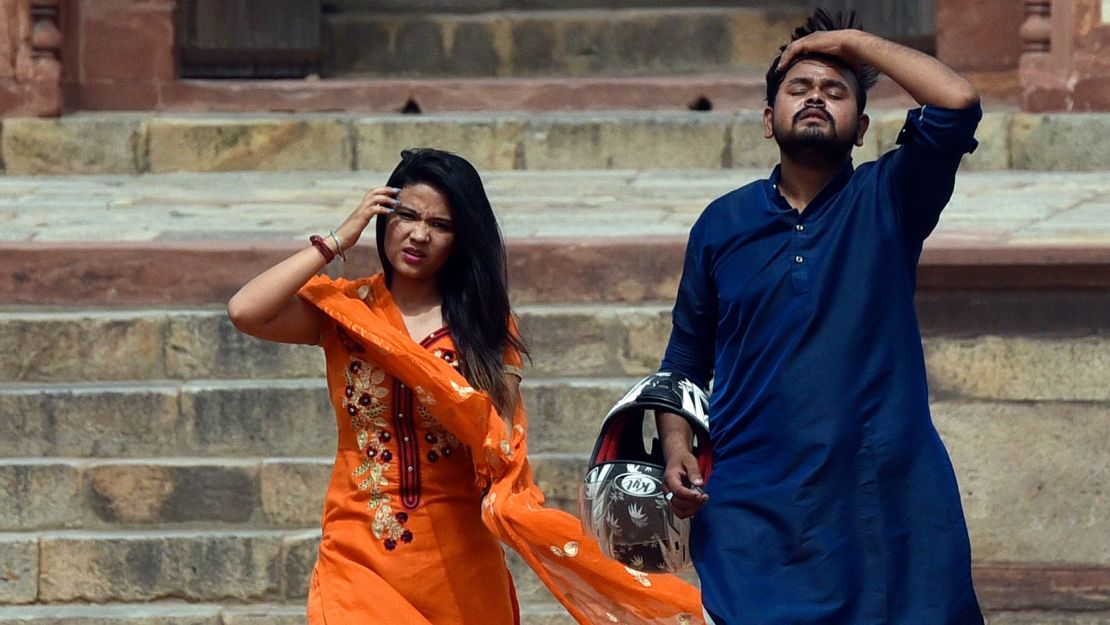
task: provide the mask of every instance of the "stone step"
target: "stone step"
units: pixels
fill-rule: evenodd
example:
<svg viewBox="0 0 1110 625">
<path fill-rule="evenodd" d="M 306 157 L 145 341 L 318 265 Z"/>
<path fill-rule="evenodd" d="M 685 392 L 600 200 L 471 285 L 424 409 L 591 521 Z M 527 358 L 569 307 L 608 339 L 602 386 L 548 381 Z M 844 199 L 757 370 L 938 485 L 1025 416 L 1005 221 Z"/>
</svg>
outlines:
<svg viewBox="0 0 1110 625">
<path fill-rule="evenodd" d="M 0 625 L 306 625 L 305 606 L 301 603 L 230 605 L 178 603 L 174 604 L 108 604 L 45 605 L 0 607 Z M 521 606 L 521 625 L 574 625 L 575 621 L 560 606 L 551 604 Z"/>
<path fill-rule="evenodd" d="M 5 507 L 0 512 L 0 532 L 64 530 L 174 529 L 307 529 L 319 527 L 324 494 L 332 471 L 333 457 L 270 457 L 175 457 L 148 459 L 0 458 L 0 492 L 5 494 Z M 532 453 L 530 459 L 541 487 L 549 494 L 548 504 L 575 514 L 577 509 L 577 486 L 586 472 L 587 448 L 576 453 Z"/>
<path fill-rule="evenodd" d="M 75 610 L 78 618 L 82 608 L 52 604 L 97 603 L 164 602 L 263 604 L 303 600 L 307 595 L 308 580 L 317 555 L 319 531 L 200 530 L 186 531 L 159 531 L 137 532 L 97 532 L 77 531 L 0 533 L 0 555 L 4 556 L 6 574 L 0 582 L 0 605 L 40 604 L 23 608 L 25 615 L 44 614 L 52 608 Z M 508 558 L 521 602 L 545 617 L 555 605 L 552 597 L 518 557 Z M 244 611 L 244 618 L 259 608 Z"/>
<path fill-rule="evenodd" d="M 0 607 L 0 625 L 306 625 L 305 606 L 301 603 L 230 605 L 178 603 L 174 604 L 109 604 L 48 605 L 9 607 Z M 560 606 L 551 604 L 521 606 L 521 625 L 574 625 L 575 621 Z"/>
<path fill-rule="evenodd" d="M 45 311 L 0 311 L 0 341 L 11 347 L 0 354 L 0 383 L 133 381 L 150 380 L 234 380 L 321 377 L 324 362 L 319 348 L 273 344 L 237 333 L 220 310 Z M 1105 319 L 1089 334 L 1048 336 L 979 334 L 966 336 L 931 335 L 924 340 L 932 388 L 938 396 L 1017 400 L 1105 400 L 1110 394 L 1104 375 L 1110 365 L 1110 340 L 1103 334 L 1110 325 Z M 525 372 L 528 379 L 641 376 L 656 370 L 670 332 L 669 310 L 666 305 L 618 306 L 569 305 L 521 307 L 520 325 L 533 354 Z M 183 396 L 192 397 L 204 389 L 203 382 L 193 382 L 182 388 Z"/>
<path fill-rule="evenodd" d="M 226 607 L 213 604 L 154 604 L 117 604 L 111 605 L 80 604 L 67 606 L 0 607 L 0 625 L 306 625 L 305 606 L 298 604 L 262 604 Z M 987 612 L 990 625 L 1105 625 L 1110 622 L 1110 611 L 1024 610 L 1011 612 Z M 521 606 L 521 625 L 574 625 L 575 621 L 558 606 Z"/>
<path fill-rule="evenodd" d="M 373 7 L 360 12 L 339 10 L 325 15 L 322 32 L 325 43 L 321 72 L 329 77 L 483 77 L 689 74 L 732 71 L 764 72 L 789 33 L 806 18 L 807 9 L 796 4 L 775 9 L 699 6 L 620 10 L 572 7 L 544 10 L 469 12 L 444 11 L 392 12 Z"/>
<path fill-rule="evenodd" d="M 511 170 L 546 171 L 572 169 L 768 169 L 779 160 L 773 142 L 762 139 L 762 112 L 757 105 L 737 112 L 618 111 L 583 113 L 492 113 L 413 115 L 307 114 L 295 115 L 232 115 L 77 114 L 56 119 L 10 118 L 0 121 L 0 161 L 8 175 L 43 174 L 117 174 L 232 171 L 390 171 L 401 149 L 427 144 L 461 153 L 483 172 Z M 966 170 L 1110 171 L 1110 148 L 1104 138 L 1110 131 L 1110 116 L 1106 113 L 1031 114 L 991 109 L 978 129 L 980 148 L 966 159 Z M 906 114 L 900 108 L 875 111 L 864 146 L 856 150 L 856 161 L 871 160 L 893 146 Z"/>
<path fill-rule="evenodd" d="M 285 457 L 281 446 L 302 444 L 301 431 L 321 439 L 318 447 L 334 447 L 334 435 L 324 421 L 300 417 L 300 428 L 281 428 L 287 421 L 278 413 L 273 422 L 286 438 L 248 439 L 229 428 L 212 432 L 220 457 L 189 457 L 189 442 L 159 441 L 167 452 L 128 460 L 121 457 L 0 458 L 0 491 L 8 504 L 0 515 L 0 530 L 158 528 L 166 532 L 184 528 L 315 528 L 330 470 L 331 450 L 320 450 L 313 457 Z M 1110 496 L 1102 486 L 1110 472 L 1110 400 L 1086 402 L 936 401 L 933 405 L 934 420 L 953 458 L 977 560 L 996 562 L 1064 562 L 1086 566 L 1110 566 L 1110 551 L 1102 538 L 1110 531 L 1110 518 L 1101 512 L 1110 506 Z M 555 419 L 533 411 L 530 432 L 530 458 L 549 505 L 574 513 L 578 490 L 603 412 L 626 385 L 613 380 L 604 392 L 585 393 L 575 390 Z M 68 431 L 93 446 L 126 437 L 99 423 L 89 423 L 96 432 Z M 52 450 L 29 437 L 2 432 L 14 452 L 52 454 Z"/>
<path fill-rule="evenodd" d="M 0 384 L 0 458 L 116 459 L 232 457 L 250 459 L 275 458 L 332 457 L 335 449 L 335 418 L 326 396 L 323 378 L 298 380 L 210 381 L 143 383 L 89 383 L 61 385 Z M 603 415 L 636 378 L 576 379 L 525 380 L 522 397 L 531 414 L 530 442 L 533 453 L 588 453 Z"/>
<path fill-rule="evenodd" d="M 88 622 L 79 619 L 101 616 L 107 619 L 126 617 L 133 606 L 110 606 L 102 612 L 86 612 L 95 604 L 147 603 L 152 617 L 171 616 L 183 601 L 200 611 L 212 604 L 236 604 L 236 613 L 253 623 L 267 605 L 284 604 L 290 607 L 279 610 L 282 617 L 293 617 L 293 606 L 305 599 L 308 578 L 316 558 L 319 531 L 296 532 L 250 531 L 110 532 L 59 532 L 0 534 L 0 555 L 4 556 L 6 573 L 0 587 L 1 618 L 0 623 L 47 618 L 72 618 L 74 624 Z M 973 570 L 983 607 L 990 612 L 1110 612 L 1110 567 L 1047 563 L 978 561 Z M 559 611 L 550 595 L 515 554 L 507 557 L 523 605 L 538 617 L 551 618 Z"/>
<path fill-rule="evenodd" d="M 702 9 L 710 7 L 743 7 L 749 9 L 782 7 L 803 8 L 808 6 L 804 0 L 329 0 L 329 11 L 336 13 L 366 12 L 373 10 L 386 14 L 423 13 L 451 13 L 462 14 L 485 13 L 523 13 L 561 9 L 605 9 L 612 10 L 645 8 L 662 9 Z"/>
</svg>

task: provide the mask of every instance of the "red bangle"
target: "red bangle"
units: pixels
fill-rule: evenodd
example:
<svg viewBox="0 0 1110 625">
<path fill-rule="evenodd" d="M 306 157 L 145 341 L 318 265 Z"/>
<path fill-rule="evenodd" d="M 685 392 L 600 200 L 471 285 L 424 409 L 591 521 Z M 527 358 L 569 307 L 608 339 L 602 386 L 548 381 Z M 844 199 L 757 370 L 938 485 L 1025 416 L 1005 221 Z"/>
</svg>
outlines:
<svg viewBox="0 0 1110 625">
<path fill-rule="evenodd" d="M 310 243 L 321 253 L 324 258 L 326 263 L 330 263 L 335 259 L 335 254 L 320 235 L 313 235 L 309 237 Z"/>
</svg>

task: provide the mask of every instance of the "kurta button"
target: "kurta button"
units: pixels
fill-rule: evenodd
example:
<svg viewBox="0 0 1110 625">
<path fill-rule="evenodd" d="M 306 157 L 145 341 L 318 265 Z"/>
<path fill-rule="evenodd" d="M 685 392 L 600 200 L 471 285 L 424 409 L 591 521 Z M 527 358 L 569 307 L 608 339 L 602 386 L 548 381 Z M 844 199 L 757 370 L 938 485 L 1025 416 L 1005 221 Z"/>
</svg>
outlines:
<svg viewBox="0 0 1110 625">
<path fill-rule="evenodd" d="M 803 257 L 799 255 L 800 256 L 795 256 L 794 259 L 795 263 L 796 263 L 800 264 L 804 262 L 804 258 Z"/>
<path fill-rule="evenodd" d="M 413 472 L 414 468 L 413 466 L 408 466 L 407 469 L 408 472 Z"/>
<path fill-rule="evenodd" d="M 800 232 L 805 230 L 805 226 L 801 224 L 797 224 L 796 226 L 795 224 L 795 230 Z"/>
<path fill-rule="evenodd" d="M 408 436 L 404 436 L 406 437 L 403 437 L 404 442 L 409 442 L 409 440 L 410 440 Z"/>
</svg>

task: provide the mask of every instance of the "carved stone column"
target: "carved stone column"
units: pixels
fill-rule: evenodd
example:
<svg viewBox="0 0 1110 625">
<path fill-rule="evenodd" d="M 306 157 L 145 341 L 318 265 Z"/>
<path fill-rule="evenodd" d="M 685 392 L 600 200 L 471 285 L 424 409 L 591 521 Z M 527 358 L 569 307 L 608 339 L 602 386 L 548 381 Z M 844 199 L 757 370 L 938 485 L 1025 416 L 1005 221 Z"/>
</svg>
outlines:
<svg viewBox="0 0 1110 625">
<path fill-rule="evenodd" d="M 60 0 L 0 0 L 0 115 L 24 115 L 55 116 L 61 113 L 61 69 L 60 54 L 62 42 L 62 32 L 60 26 Z"/>
<path fill-rule="evenodd" d="M 1073 111 L 1110 110 L 1110 57 L 1105 51 L 1110 48 L 1110 26 L 1103 0 L 1024 0 L 1025 18 L 1020 30 L 1023 52 L 1019 70 L 1023 93 L 1023 107 L 1031 111 Z"/>
</svg>

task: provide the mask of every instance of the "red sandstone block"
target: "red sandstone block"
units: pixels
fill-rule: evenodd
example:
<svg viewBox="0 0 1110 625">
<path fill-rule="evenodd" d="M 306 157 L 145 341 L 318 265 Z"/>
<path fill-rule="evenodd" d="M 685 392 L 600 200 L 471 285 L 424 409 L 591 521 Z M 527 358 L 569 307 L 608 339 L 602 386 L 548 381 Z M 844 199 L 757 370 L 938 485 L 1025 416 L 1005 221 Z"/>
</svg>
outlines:
<svg viewBox="0 0 1110 625">
<path fill-rule="evenodd" d="M 960 0 L 937 0 L 937 57 L 958 71 L 994 71 L 1016 69 L 1021 53 L 1021 38 L 1016 36 L 1024 18 L 1024 4 L 1010 0 L 978 0 L 973 3 Z"/>
<path fill-rule="evenodd" d="M 83 81 L 112 80 L 124 81 L 131 80 L 174 79 L 175 67 L 173 50 L 174 32 L 172 13 L 168 7 L 128 4 L 106 13 L 98 11 L 86 16 L 82 23 L 81 77 Z"/>
</svg>

